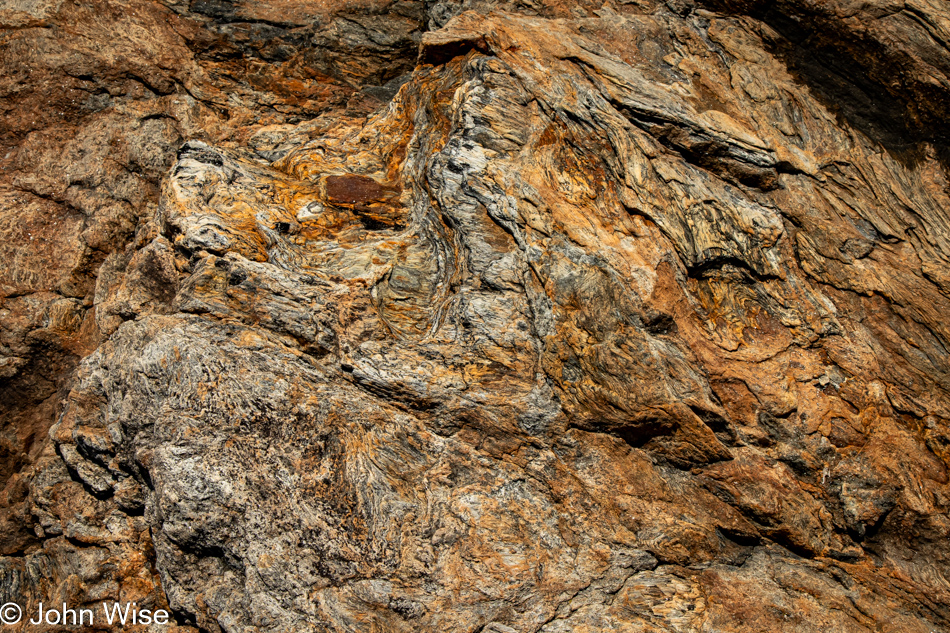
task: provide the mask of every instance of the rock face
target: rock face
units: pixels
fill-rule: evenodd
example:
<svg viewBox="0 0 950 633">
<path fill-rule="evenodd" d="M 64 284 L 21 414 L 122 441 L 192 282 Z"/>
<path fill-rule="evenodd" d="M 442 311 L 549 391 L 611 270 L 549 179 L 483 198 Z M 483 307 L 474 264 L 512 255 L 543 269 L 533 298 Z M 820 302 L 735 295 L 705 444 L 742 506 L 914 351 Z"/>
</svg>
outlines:
<svg viewBox="0 0 950 633">
<path fill-rule="evenodd" d="M 950 186 L 946 119 L 950 112 L 950 13 L 943 2 L 754 1 L 464 2 L 266 0 L 114 3 L 29 0 L 0 9 L 3 112 L 0 372 L 2 400 L 0 598 L 34 614 L 38 603 L 89 606 L 120 600 L 172 611 L 175 623 L 141 631 L 390 632 L 950 631 Z M 14 631 L 62 630 L 22 623 Z"/>
</svg>

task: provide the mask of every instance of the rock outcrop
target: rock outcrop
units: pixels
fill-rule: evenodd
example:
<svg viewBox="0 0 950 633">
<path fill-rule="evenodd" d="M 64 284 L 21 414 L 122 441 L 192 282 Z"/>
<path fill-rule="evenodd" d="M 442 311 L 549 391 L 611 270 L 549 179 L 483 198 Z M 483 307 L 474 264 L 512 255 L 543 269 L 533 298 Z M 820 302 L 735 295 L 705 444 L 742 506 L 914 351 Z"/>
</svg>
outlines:
<svg viewBox="0 0 950 633">
<path fill-rule="evenodd" d="M 174 614 L 164 631 L 549 633 L 627 631 L 950 631 L 950 182 L 950 137 L 950 14 L 942 1 L 716 1 L 296 1 L 14 1 L 0 11 L 3 112 L 1 292 L 0 602 L 88 606 L 123 600 Z M 11 631 L 61 630 L 23 623 Z"/>
</svg>

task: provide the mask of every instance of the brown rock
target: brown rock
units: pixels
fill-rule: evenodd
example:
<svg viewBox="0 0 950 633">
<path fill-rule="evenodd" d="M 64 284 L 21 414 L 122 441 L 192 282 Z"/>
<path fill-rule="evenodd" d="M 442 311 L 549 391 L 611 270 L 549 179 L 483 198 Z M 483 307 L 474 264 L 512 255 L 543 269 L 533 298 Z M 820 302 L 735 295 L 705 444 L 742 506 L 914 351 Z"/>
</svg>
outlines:
<svg viewBox="0 0 950 633">
<path fill-rule="evenodd" d="M 3 244 L 0 277 L 0 595 L 34 613 L 39 601 L 93 607 L 125 599 L 174 613 L 173 631 L 532 631 L 935 631 L 950 628 L 950 354 L 950 226 L 947 170 L 948 16 L 937 3 L 691 2 L 295 1 L 137 2 L 25 2 L 0 9 Z"/>
</svg>

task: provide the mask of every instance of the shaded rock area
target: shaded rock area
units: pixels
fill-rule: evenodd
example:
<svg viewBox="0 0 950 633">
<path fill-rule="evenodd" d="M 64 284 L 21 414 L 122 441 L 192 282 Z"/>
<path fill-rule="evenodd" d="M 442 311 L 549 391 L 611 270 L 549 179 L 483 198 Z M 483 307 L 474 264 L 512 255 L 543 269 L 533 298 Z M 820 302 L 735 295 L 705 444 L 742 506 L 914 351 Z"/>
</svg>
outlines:
<svg viewBox="0 0 950 633">
<path fill-rule="evenodd" d="M 93 607 L 118 600 L 171 611 L 174 622 L 137 630 L 235 632 L 411 632 L 506 633 L 754 631 L 950 631 L 950 190 L 945 122 L 950 110 L 950 11 L 939 0 L 623 1 L 201 0 L 183 1 L 15 0 L 0 7 L 0 258 L 0 599 L 35 614 L 38 603 Z M 71 630 L 23 622 L 10 631 Z"/>
</svg>

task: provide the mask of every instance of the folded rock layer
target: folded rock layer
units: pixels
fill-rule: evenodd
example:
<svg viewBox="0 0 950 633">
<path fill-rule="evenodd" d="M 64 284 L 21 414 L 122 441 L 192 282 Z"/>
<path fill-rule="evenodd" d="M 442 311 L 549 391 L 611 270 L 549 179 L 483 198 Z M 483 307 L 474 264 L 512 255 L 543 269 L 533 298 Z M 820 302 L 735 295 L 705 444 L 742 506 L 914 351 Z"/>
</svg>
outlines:
<svg viewBox="0 0 950 633">
<path fill-rule="evenodd" d="M 34 613 L 38 602 L 79 606 L 129 600 L 174 614 L 165 631 L 530 633 L 720 631 L 950 631 L 950 272 L 950 188 L 943 120 L 950 97 L 950 12 L 939 2 L 439 2 L 247 2 L 139 3 L 130 16 L 157 24 L 151 36 L 123 24 L 122 38 L 144 38 L 137 58 L 76 47 L 68 64 L 40 52 L 42 71 L 104 86 L 101 109 L 25 127 L 22 111 L 43 87 L 27 78 L 7 92 L 6 233 L 14 245 L 3 281 L 4 497 L 0 597 Z M 63 48 L 63 24 L 87 5 L 31 2 L 3 13 L 6 56 L 29 36 Z M 90 42 L 104 38 L 97 17 L 76 18 Z M 44 238 L 23 240 L 27 219 Z M 99 70 L 126 64 L 121 81 Z"/>
</svg>

